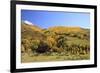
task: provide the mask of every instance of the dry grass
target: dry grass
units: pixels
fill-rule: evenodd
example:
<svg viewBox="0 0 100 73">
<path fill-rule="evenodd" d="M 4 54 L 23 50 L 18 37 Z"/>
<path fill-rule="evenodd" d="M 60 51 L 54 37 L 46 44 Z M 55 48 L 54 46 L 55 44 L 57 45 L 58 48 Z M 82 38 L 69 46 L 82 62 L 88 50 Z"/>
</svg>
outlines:
<svg viewBox="0 0 100 73">
<path fill-rule="evenodd" d="M 36 62 L 42 62 L 55 61 L 66 61 L 73 60 L 71 61 L 78 60 L 89 60 L 90 58 L 90 54 L 80 55 L 65 55 L 61 56 L 55 55 L 51 56 L 50 54 L 50 56 L 46 55 L 41 55 L 33 56 L 35 55 L 29 56 L 27 53 L 23 55 L 21 59 L 22 59 L 22 63 Z"/>
</svg>

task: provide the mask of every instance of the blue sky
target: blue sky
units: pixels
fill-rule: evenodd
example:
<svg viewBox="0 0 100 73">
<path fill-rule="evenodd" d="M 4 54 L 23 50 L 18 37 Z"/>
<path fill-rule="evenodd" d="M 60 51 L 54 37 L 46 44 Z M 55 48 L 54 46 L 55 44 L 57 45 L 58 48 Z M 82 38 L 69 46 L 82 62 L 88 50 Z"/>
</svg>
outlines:
<svg viewBox="0 0 100 73">
<path fill-rule="evenodd" d="M 22 21 L 26 21 L 26 20 L 40 27 L 45 28 L 56 26 L 78 26 L 84 28 L 90 28 L 90 14 L 89 13 L 85 13 L 71 12 L 61 12 L 47 11 L 32 10 L 21 10 L 21 19 Z"/>
</svg>

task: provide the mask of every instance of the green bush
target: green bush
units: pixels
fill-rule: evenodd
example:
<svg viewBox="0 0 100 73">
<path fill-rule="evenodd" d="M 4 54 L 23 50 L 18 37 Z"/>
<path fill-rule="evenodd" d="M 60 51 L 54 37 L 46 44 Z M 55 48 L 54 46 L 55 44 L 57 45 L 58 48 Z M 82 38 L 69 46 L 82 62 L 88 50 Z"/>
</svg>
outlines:
<svg viewBox="0 0 100 73">
<path fill-rule="evenodd" d="M 31 44 L 32 42 L 31 48 L 33 52 L 39 47 L 40 43 L 40 41 L 38 40 L 32 40 Z"/>
</svg>

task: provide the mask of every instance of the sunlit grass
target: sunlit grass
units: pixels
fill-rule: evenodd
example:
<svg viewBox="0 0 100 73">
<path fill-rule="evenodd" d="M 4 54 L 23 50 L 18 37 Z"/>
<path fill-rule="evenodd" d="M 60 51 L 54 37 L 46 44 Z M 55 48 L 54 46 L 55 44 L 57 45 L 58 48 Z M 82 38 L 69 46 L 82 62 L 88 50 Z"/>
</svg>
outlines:
<svg viewBox="0 0 100 73">
<path fill-rule="evenodd" d="M 29 62 L 27 63 L 32 62 L 41 62 L 54 61 L 69 61 L 69 60 L 73 61 L 76 60 L 74 61 L 81 60 L 89 60 L 90 58 L 90 54 L 88 53 L 89 54 L 79 55 L 63 55 L 61 56 L 56 54 L 48 55 L 42 55 L 44 54 L 36 55 L 31 55 L 31 56 L 26 53 L 26 55 L 25 53 L 22 57 L 22 63 L 26 63 Z"/>
</svg>

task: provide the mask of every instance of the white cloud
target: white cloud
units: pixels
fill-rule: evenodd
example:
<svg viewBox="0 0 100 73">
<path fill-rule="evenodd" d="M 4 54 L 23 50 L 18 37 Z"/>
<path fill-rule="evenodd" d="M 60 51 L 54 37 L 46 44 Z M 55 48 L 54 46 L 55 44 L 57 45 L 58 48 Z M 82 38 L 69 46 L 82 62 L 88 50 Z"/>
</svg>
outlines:
<svg viewBox="0 0 100 73">
<path fill-rule="evenodd" d="M 31 25 L 32 25 L 34 24 L 29 21 L 25 20 L 24 23 Z"/>
</svg>

